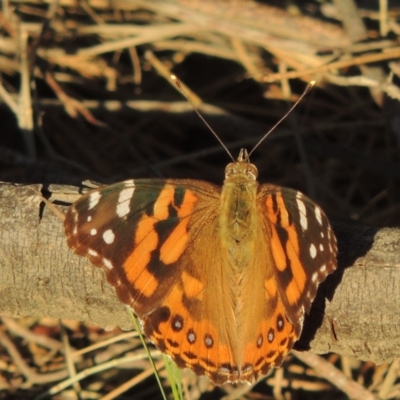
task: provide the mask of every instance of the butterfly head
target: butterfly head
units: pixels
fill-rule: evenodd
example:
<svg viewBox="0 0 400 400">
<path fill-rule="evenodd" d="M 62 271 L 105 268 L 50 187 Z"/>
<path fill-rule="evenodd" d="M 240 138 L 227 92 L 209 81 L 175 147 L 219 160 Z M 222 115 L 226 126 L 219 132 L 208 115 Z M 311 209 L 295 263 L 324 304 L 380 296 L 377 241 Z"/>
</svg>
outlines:
<svg viewBox="0 0 400 400">
<path fill-rule="evenodd" d="M 238 178 L 242 178 L 247 181 L 256 181 L 258 175 L 258 171 L 255 165 L 250 163 L 249 155 L 247 149 L 241 149 L 238 157 L 236 162 L 229 163 L 225 170 L 225 179 L 228 180 L 235 178 L 235 180 Z"/>
</svg>

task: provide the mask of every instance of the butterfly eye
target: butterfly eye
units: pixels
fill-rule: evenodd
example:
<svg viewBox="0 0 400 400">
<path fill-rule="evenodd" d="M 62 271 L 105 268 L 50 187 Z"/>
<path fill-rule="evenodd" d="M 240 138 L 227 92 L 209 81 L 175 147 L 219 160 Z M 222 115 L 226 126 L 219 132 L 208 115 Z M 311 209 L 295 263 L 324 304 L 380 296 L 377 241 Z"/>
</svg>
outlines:
<svg viewBox="0 0 400 400">
<path fill-rule="evenodd" d="M 226 168 L 225 171 L 225 178 L 229 178 L 231 176 L 235 173 L 236 169 L 235 167 L 236 163 L 229 163 Z"/>
<path fill-rule="evenodd" d="M 246 175 L 250 176 L 253 180 L 256 180 L 258 176 L 258 171 L 255 165 L 250 163 L 248 165 L 247 163 Z"/>
</svg>

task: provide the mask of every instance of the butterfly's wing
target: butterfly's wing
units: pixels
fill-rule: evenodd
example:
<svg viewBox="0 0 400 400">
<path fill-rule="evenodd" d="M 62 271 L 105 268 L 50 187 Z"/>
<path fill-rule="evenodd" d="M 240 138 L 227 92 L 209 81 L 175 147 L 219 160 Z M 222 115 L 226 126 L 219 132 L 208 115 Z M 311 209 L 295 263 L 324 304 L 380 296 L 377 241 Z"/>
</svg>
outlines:
<svg viewBox="0 0 400 400">
<path fill-rule="evenodd" d="M 64 223 L 68 244 L 78 255 L 85 256 L 95 265 L 104 268 L 109 282 L 114 286 L 121 301 L 132 307 L 139 316 L 149 315 L 159 305 L 183 272 L 183 266 L 178 262 L 187 250 L 189 238 L 188 226 L 192 218 L 210 208 L 210 204 L 218 200 L 218 187 L 204 182 L 200 191 L 196 187 L 196 181 L 186 180 L 173 181 L 153 179 L 149 180 L 140 179 L 126 181 L 96 189 L 83 196 L 68 209 Z M 191 190 L 192 185 L 195 191 Z"/>
<path fill-rule="evenodd" d="M 284 358 L 300 335 L 303 325 L 304 313 L 309 311 L 319 284 L 331 273 L 336 269 L 337 244 L 335 236 L 327 218 L 321 208 L 300 192 L 290 189 L 267 184 L 260 186 L 257 198 L 259 217 L 262 222 L 262 229 L 264 237 L 263 245 L 267 249 L 259 249 L 265 255 L 264 264 L 265 301 L 265 318 L 256 330 L 260 334 L 258 341 L 248 340 L 249 344 L 244 357 L 244 364 L 257 365 L 260 372 L 265 373 L 272 366 L 278 367 Z M 264 357 L 258 356 L 265 353 Z"/>
<path fill-rule="evenodd" d="M 229 380 L 237 380 L 238 374 L 229 337 L 229 331 L 234 325 L 234 316 L 229 313 L 229 279 L 222 279 L 219 271 L 226 270 L 219 240 L 218 226 L 220 187 L 202 181 L 182 180 L 131 180 L 94 190 L 75 202 L 67 212 L 64 224 L 69 246 L 79 255 L 88 257 L 93 264 L 104 269 L 108 280 L 114 287 L 121 301 L 131 307 L 141 320 L 145 334 L 164 352 L 170 355 L 180 367 L 189 367 L 199 375 L 206 374 L 215 382 L 221 384 Z"/>
<path fill-rule="evenodd" d="M 336 269 L 337 263 L 337 244 L 335 236 L 328 219 L 320 207 L 300 192 L 292 189 L 270 185 L 262 185 L 260 191 L 261 195 L 261 204 L 265 209 L 265 221 L 269 226 L 271 234 L 271 251 L 274 259 L 275 273 L 283 303 L 291 321 L 303 321 L 304 312 L 309 312 L 312 302 L 315 297 L 318 286 L 326 277 Z"/>
</svg>

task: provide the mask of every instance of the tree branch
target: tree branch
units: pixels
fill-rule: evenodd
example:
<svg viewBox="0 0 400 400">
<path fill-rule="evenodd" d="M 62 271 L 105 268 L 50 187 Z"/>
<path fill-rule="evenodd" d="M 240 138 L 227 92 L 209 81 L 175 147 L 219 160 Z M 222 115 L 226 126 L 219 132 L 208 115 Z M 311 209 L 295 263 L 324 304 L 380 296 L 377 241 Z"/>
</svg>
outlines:
<svg viewBox="0 0 400 400">
<path fill-rule="evenodd" d="M 25 186 L 3 183 L 0 187 L 0 315 L 18 317 L 30 316 L 72 319 L 93 323 L 106 328 L 118 325 L 124 329 L 131 329 L 131 325 L 124 307 L 118 300 L 112 288 L 107 282 L 102 271 L 92 266 L 87 259 L 77 256 L 67 248 L 62 222 L 32 189 L 41 190 L 40 185 Z M 295 347 L 299 349 L 310 349 L 317 353 L 335 352 L 344 355 L 354 355 L 361 359 L 381 363 L 400 356 L 400 314 L 397 307 L 400 302 L 400 229 L 376 228 L 334 221 L 333 225 L 339 241 L 339 268 L 321 285 L 310 314 L 306 319 L 302 337 Z M 68 204 L 79 198 L 78 188 L 53 185 L 42 192 L 64 212 Z"/>
</svg>

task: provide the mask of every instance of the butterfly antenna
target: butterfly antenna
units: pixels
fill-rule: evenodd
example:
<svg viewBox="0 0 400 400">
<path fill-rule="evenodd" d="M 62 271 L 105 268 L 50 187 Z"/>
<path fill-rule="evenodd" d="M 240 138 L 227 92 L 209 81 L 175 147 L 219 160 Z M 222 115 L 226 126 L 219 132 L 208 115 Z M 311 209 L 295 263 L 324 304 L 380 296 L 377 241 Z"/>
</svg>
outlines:
<svg viewBox="0 0 400 400">
<path fill-rule="evenodd" d="M 315 81 L 311 81 L 307 86 L 303 93 L 302 94 L 299 98 L 294 104 L 285 114 L 267 133 L 262 136 L 262 137 L 248 154 L 249 158 L 254 151 L 269 135 L 271 133 L 280 125 L 282 121 L 286 119 L 287 117 L 301 101 L 308 93 L 312 88 L 315 84 Z"/>
<path fill-rule="evenodd" d="M 190 99 L 185 92 L 181 83 L 175 75 L 170 75 L 171 79 L 174 83 L 178 89 L 187 100 L 190 104 L 199 117 L 212 133 L 216 138 L 222 146 L 233 161 L 234 162 L 236 161 L 228 149 L 222 141 L 218 135 L 212 128 L 206 120 L 198 110 Z"/>
</svg>

